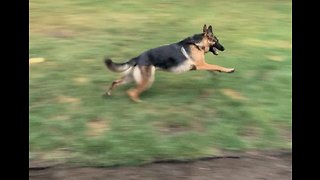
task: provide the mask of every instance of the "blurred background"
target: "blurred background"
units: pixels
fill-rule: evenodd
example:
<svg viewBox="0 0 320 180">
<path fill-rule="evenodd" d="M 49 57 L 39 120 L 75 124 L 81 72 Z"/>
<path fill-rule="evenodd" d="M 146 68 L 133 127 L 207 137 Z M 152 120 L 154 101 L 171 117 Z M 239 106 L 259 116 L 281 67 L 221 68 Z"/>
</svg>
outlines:
<svg viewBox="0 0 320 180">
<path fill-rule="evenodd" d="M 213 1 L 195 0 L 139 0 L 135 1 L 127 0 L 112 1 L 108 0 L 29 0 L 29 160 L 41 160 L 103 166 L 140 164 L 156 160 L 171 159 L 190 159 L 205 156 L 219 155 L 227 151 L 238 151 L 291 149 L 292 106 L 292 2 L 288 0 L 270 0 L 266 1 L 252 0 L 217 0 Z M 154 85 L 140 97 L 145 103 L 133 103 L 127 98 L 126 91 L 131 85 L 125 85 L 116 89 L 111 97 L 102 97 L 112 81 L 118 78 L 119 74 L 107 71 L 102 59 L 107 56 L 118 62 L 124 62 L 146 50 L 162 45 L 174 43 L 194 34 L 201 33 L 204 24 L 213 26 L 214 33 L 227 50 L 216 56 L 208 52 L 206 59 L 207 63 L 236 68 L 235 73 L 230 74 L 195 71 L 179 74 L 157 71 Z"/>
</svg>

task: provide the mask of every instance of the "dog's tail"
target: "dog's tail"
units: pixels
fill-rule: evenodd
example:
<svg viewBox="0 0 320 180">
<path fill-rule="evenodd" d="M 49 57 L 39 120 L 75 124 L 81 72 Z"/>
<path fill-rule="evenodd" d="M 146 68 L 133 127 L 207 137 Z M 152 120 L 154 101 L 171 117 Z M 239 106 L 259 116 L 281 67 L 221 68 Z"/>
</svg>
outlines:
<svg viewBox="0 0 320 180">
<path fill-rule="evenodd" d="M 114 72 L 122 72 L 127 70 L 131 67 L 132 67 L 136 64 L 134 59 L 127 61 L 129 62 L 121 63 L 117 63 L 113 62 L 110 58 L 105 58 L 104 60 L 105 64 L 108 68 L 110 70 Z"/>
</svg>

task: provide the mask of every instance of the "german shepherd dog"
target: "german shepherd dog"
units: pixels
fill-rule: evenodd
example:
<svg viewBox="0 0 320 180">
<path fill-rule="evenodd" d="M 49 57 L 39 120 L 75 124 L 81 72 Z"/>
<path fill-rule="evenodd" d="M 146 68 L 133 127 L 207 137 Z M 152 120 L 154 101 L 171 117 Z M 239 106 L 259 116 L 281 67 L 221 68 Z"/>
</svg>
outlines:
<svg viewBox="0 0 320 180">
<path fill-rule="evenodd" d="M 208 27 L 204 24 L 202 33 L 191 36 L 176 43 L 162 46 L 148 50 L 124 63 L 114 63 L 110 58 L 105 58 L 105 63 L 109 70 L 116 72 L 122 72 L 123 75 L 120 79 L 113 81 L 110 87 L 106 93 L 106 95 L 111 95 L 111 91 L 117 86 L 135 81 L 136 87 L 128 90 L 127 93 L 129 95 L 130 99 L 136 102 L 140 102 L 139 95 L 150 87 L 154 80 L 155 70 L 158 69 L 175 73 L 179 73 L 194 70 L 202 70 L 223 72 L 230 73 L 234 72 L 235 68 L 227 68 L 216 65 L 209 64 L 205 62 L 205 53 L 211 51 L 214 55 L 218 55 L 218 51 L 224 51 L 224 47 L 219 42 L 218 38 L 213 34 L 212 25 Z"/>
</svg>

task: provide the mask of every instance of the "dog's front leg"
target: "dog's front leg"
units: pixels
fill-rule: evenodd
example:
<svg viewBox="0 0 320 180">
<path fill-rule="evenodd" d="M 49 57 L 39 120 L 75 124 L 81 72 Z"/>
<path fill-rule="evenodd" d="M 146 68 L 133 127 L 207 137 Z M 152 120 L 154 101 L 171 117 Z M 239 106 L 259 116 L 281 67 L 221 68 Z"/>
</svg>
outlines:
<svg viewBox="0 0 320 180">
<path fill-rule="evenodd" d="M 231 73 L 235 71 L 235 69 L 233 68 L 226 68 L 221 66 L 208 64 L 206 63 L 201 63 L 203 64 L 196 65 L 196 69 L 198 70 L 202 70 L 215 71 L 222 72 Z"/>
</svg>

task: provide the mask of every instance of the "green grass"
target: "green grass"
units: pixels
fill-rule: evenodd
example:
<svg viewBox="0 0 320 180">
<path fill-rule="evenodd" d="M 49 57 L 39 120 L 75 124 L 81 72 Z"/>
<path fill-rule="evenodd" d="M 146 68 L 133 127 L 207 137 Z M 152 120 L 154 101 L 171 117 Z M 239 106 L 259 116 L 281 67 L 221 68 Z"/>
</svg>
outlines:
<svg viewBox="0 0 320 180">
<path fill-rule="evenodd" d="M 256 1 L 252 0 L 208 1 L 199 0 L 195 1 L 144 0 L 136 1 L 124 0 L 114 1 L 92 0 L 60 0 L 52 1 L 30 0 L 29 58 L 44 57 L 45 62 L 29 65 L 29 129 L 30 159 L 40 159 L 87 165 L 109 166 L 114 165 L 134 165 L 161 159 L 188 159 L 210 155 L 218 155 L 225 150 L 232 151 L 261 150 L 286 148 L 291 150 L 292 87 L 292 28 L 291 1 Z M 130 101 L 125 92 L 131 85 L 125 85 L 116 89 L 111 97 L 102 97 L 109 84 L 119 76 L 107 70 L 103 63 L 103 57 L 107 55 L 118 62 L 122 62 L 150 48 L 179 41 L 185 37 L 201 32 L 204 23 L 213 25 L 214 31 L 227 50 L 216 56 L 207 53 L 206 58 L 209 63 L 236 68 L 236 72 L 232 74 L 217 73 L 213 74 L 202 71 L 190 72 L 178 75 L 164 72 L 157 72 L 155 84 L 140 97 L 146 102 L 137 104 Z"/>
</svg>

